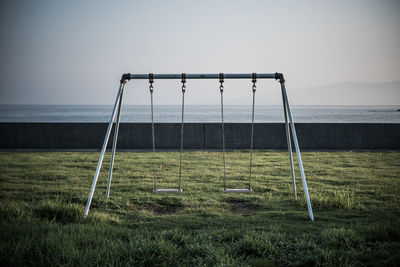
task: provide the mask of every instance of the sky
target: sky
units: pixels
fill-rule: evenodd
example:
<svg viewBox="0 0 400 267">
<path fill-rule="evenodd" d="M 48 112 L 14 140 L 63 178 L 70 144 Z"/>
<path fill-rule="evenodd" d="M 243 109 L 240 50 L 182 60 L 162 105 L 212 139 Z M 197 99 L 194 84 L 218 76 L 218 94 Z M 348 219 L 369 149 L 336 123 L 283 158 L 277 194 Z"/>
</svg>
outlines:
<svg viewBox="0 0 400 267">
<path fill-rule="evenodd" d="M 86 1 L 2 0 L 0 4 L 0 104 L 109 105 L 113 103 L 122 73 L 253 73 L 270 73 L 281 72 L 285 75 L 289 99 L 296 105 L 296 92 L 301 92 L 310 104 L 340 104 L 340 100 L 332 103 L 303 89 L 340 83 L 347 81 L 365 83 L 388 83 L 400 80 L 400 1 L 380 0 L 284 1 L 207 1 L 154 1 Z M 219 104 L 218 80 L 189 80 L 185 97 L 186 104 Z M 225 99 L 227 104 L 251 104 L 251 82 L 246 80 L 225 81 Z M 155 85 L 154 104 L 180 104 L 180 85 L 178 80 L 156 80 Z M 148 105 L 150 101 L 147 81 L 136 80 L 128 82 L 124 97 L 124 104 Z M 271 80 L 258 80 L 257 104 L 280 104 L 279 83 Z M 364 104 L 355 100 L 349 104 Z M 370 98 L 373 104 L 374 94 Z"/>
</svg>

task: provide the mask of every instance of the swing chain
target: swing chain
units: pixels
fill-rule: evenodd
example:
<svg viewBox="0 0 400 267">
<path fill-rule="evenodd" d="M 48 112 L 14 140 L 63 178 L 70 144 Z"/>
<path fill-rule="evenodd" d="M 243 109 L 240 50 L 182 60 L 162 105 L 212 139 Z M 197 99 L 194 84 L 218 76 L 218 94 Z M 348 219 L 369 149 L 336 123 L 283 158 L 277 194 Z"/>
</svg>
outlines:
<svg viewBox="0 0 400 267">
<path fill-rule="evenodd" d="M 153 98 L 153 84 L 154 82 L 153 77 L 153 73 L 149 73 L 149 88 L 151 96 L 151 112 L 152 130 L 152 141 L 153 159 L 153 189 L 156 190 L 157 188 L 156 168 L 155 147 L 155 138 L 154 123 Z"/>
<path fill-rule="evenodd" d="M 221 73 L 219 75 L 220 88 L 220 92 L 223 93 L 224 87 L 223 85 L 224 81 L 224 75 L 225 74 Z"/>
<path fill-rule="evenodd" d="M 253 83 L 252 88 L 253 94 L 256 90 L 256 85 L 257 79 L 256 75 L 257 77 L 256 73 L 252 73 L 252 83 Z"/>
<path fill-rule="evenodd" d="M 223 181 L 224 191 L 227 187 L 226 186 L 226 168 L 225 149 L 225 143 L 224 124 L 224 114 L 223 110 L 224 110 L 223 100 L 223 96 L 224 86 L 223 87 L 224 79 L 224 74 L 220 72 L 219 76 L 220 88 L 219 86 L 221 98 L 221 124 L 222 142 L 222 150 L 223 164 L 224 172 Z"/>
<path fill-rule="evenodd" d="M 182 172 L 182 167 L 183 149 L 183 144 L 184 126 L 184 97 L 186 89 L 186 84 L 185 86 L 186 80 L 186 73 L 182 73 L 182 81 L 181 79 L 182 85 L 182 106 L 181 116 L 182 114 L 181 123 L 181 145 L 180 154 L 179 171 L 179 175 L 178 186 L 179 190 L 181 190 Z"/>
<path fill-rule="evenodd" d="M 253 82 L 252 89 L 252 113 L 251 132 L 250 149 L 250 153 L 249 172 L 249 190 L 253 189 L 252 188 L 252 163 L 253 153 L 254 133 L 254 114 L 255 100 L 256 86 L 257 76 L 256 78 L 256 73 L 252 73 L 252 84 Z"/>
<path fill-rule="evenodd" d="M 149 73 L 149 87 L 150 93 L 153 93 L 153 84 L 154 82 L 153 77 L 153 73 Z"/>
<path fill-rule="evenodd" d="M 182 93 L 185 93 L 186 87 L 185 82 L 186 84 L 186 73 L 182 73 L 182 81 L 181 79 L 182 85 Z"/>
</svg>

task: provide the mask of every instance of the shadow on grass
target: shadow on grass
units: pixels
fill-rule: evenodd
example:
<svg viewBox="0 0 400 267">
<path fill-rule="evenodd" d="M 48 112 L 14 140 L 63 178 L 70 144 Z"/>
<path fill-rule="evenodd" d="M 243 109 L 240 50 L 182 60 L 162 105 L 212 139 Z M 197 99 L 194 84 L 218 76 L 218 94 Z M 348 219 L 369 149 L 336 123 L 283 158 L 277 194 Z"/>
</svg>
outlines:
<svg viewBox="0 0 400 267">
<path fill-rule="evenodd" d="M 260 206 L 249 199 L 245 199 L 238 197 L 230 197 L 225 199 L 225 202 L 229 205 L 232 212 L 238 215 L 247 216 L 253 214 L 260 209 Z"/>
<path fill-rule="evenodd" d="M 168 215 L 173 214 L 179 211 L 184 209 L 184 207 L 185 207 L 180 198 L 166 196 L 164 197 L 156 200 L 155 203 L 147 203 L 143 205 L 143 209 L 151 212 L 158 215 Z"/>
<path fill-rule="evenodd" d="M 45 219 L 59 223 L 64 224 L 81 221 L 83 215 L 83 211 L 81 206 L 76 204 L 70 203 L 65 203 L 58 201 L 45 201 L 41 203 L 40 202 L 39 206 L 33 209 L 34 214 L 41 219 Z"/>
</svg>

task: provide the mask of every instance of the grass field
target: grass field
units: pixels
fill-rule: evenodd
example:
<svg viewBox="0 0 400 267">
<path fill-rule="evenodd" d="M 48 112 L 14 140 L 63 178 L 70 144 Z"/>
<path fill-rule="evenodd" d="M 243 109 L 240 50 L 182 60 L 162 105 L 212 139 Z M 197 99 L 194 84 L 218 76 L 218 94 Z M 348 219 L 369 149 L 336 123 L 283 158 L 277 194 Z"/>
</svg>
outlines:
<svg viewBox="0 0 400 267">
<path fill-rule="evenodd" d="M 254 157 L 253 194 L 223 194 L 221 154 L 217 152 L 184 152 L 183 171 L 183 195 L 156 195 L 152 193 L 152 153 L 117 152 L 110 198 L 104 198 L 108 163 L 104 163 L 88 218 L 82 219 L 83 213 L 99 154 L 88 152 L 0 152 L 0 262 L 0 266 L 43 265 L 86 265 L 116 266 L 155 265 L 199 265 L 208 266 L 231 265 L 235 266 L 314 265 L 341 266 L 356 265 L 394 266 L 400 264 L 400 152 L 306 152 L 302 154 L 315 217 L 314 223 L 309 220 L 301 179 L 297 174 L 298 201 L 293 198 L 287 151 L 256 151 Z M 248 151 L 227 152 L 227 165 L 228 187 L 245 187 L 248 174 Z M 179 152 L 161 152 L 157 154 L 158 182 L 159 188 L 177 186 Z"/>
</svg>

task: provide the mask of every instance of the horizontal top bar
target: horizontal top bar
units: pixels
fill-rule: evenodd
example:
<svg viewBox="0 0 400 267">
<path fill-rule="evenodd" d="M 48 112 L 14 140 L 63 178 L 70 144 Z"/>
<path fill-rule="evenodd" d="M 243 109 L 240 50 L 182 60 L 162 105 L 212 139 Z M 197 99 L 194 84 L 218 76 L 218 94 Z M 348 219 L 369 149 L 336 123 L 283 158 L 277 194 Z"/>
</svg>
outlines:
<svg viewBox="0 0 400 267">
<path fill-rule="evenodd" d="M 219 74 L 186 74 L 186 79 L 219 79 Z M 225 74 L 224 72 L 224 79 L 251 79 L 252 77 L 252 73 L 240 74 Z M 182 78 L 182 74 L 153 74 L 153 79 L 180 79 Z M 276 74 L 257 73 L 256 75 L 257 79 L 274 79 L 276 78 Z M 130 74 L 130 79 L 147 79 L 149 78 L 149 74 Z"/>
</svg>

